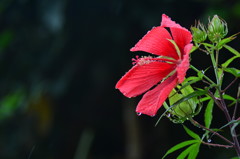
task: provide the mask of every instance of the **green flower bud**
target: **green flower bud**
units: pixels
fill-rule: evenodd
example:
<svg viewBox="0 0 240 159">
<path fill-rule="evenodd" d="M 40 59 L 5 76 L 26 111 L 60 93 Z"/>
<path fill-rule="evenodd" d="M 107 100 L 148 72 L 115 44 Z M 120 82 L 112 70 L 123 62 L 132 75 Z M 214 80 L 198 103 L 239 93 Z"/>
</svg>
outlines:
<svg viewBox="0 0 240 159">
<path fill-rule="evenodd" d="M 200 43 L 205 41 L 207 37 L 207 34 L 205 29 L 203 25 L 199 22 L 198 22 L 197 26 L 191 27 L 191 29 L 193 37 L 193 41 L 197 43 Z"/>
<path fill-rule="evenodd" d="M 173 109 L 172 114 L 179 117 L 180 118 L 186 118 L 193 115 L 195 111 L 196 107 L 196 105 L 191 105 L 187 100 L 186 102 L 180 103 L 180 104 L 175 106 Z"/>
<path fill-rule="evenodd" d="M 170 107 L 167 108 L 168 112 L 168 113 L 167 117 L 172 121 L 175 123 L 182 123 L 192 117 L 199 113 L 200 109 L 200 107 L 198 107 L 197 100 L 197 98 L 196 97 L 190 98 L 186 100 L 182 101 L 183 98 L 186 98 L 187 95 L 194 92 L 193 88 L 189 85 L 184 88 L 181 89 L 177 92 L 175 89 L 170 93 L 169 100 Z"/>
<path fill-rule="evenodd" d="M 220 19 L 216 14 L 212 19 L 213 20 L 209 21 L 208 28 L 208 37 L 211 42 L 216 43 L 218 42 L 227 35 L 228 31 L 227 24 L 224 20 Z"/>
</svg>

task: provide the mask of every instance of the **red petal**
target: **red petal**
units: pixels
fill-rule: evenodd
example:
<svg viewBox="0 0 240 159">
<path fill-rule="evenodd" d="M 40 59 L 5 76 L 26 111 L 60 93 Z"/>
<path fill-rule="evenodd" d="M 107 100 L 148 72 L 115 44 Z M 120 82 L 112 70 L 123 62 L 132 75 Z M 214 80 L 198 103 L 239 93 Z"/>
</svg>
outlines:
<svg viewBox="0 0 240 159">
<path fill-rule="evenodd" d="M 179 28 L 184 28 L 178 24 L 174 21 L 170 20 L 172 19 L 168 17 L 168 16 L 164 14 L 162 15 L 162 19 L 161 26 L 164 27 L 168 27 L 172 28 L 170 27 Z"/>
<path fill-rule="evenodd" d="M 129 97 L 133 97 L 141 94 L 148 90 L 153 86 L 159 82 L 165 77 L 173 70 L 175 69 L 176 65 L 166 63 L 158 62 L 150 62 L 152 63 L 141 65 L 136 65 L 120 79 L 116 85 L 116 88 L 120 90 L 125 96 Z"/>
<path fill-rule="evenodd" d="M 176 73 L 170 77 L 156 87 L 152 90 L 147 92 L 143 97 L 140 102 L 139 102 L 137 107 L 136 110 L 137 113 L 145 114 L 151 116 L 157 115 L 156 114 L 158 110 L 162 105 L 163 103 L 167 98 L 172 90 L 177 84 L 177 80 Z"/>
<path fill-rule="evenodd" d="M 165 28 L 161 27 L 155 27 L 144 36 L 130 51 L 142 51 L 150 53 L 157 55 L 159 55 L 171 57 L 177 59 L 178 59 L 178 56 L 174 47 L 168 39 L 172 39 L 171 35 L 169 33 Z"/>
<path fill-rule="evenodd" d="M 176 28 L 170 28 L 171 30 L 172 35 L 174 40 L 178 46 L 181 52 L 183 53 L 184 51 L 185 46 L 189 44 L 190 44 L 190 43 L 192 40 L 192 36 L 190 32 L 185 30 L 186 29 Z"/>
<path fill-rule="evenodd" d="M 178 82 L 181 83 L 183 82 L 186 75 L 187 70 L 189 69 L 189 64 L 190 66 L 189 61 L 189 54 L 192 47 L 192 44 L 188 44 L 184 49 L 184 54 L 182 62 L 177 66 L 177 74 Z"/>
<path fill-rule="evenodd" d="M 170 19 L 167 15 L 163 14 L 162 16 L 162 20 L 161 25 L 163 27 L 169 27 L 174 40 L 178 46 L 181 52 L 183 52 L 185 46 L 191 42 L 192 40 L 192 36 L 190 32 L 185 28 L 181 26 L 175 22 Z"/>
</svg>

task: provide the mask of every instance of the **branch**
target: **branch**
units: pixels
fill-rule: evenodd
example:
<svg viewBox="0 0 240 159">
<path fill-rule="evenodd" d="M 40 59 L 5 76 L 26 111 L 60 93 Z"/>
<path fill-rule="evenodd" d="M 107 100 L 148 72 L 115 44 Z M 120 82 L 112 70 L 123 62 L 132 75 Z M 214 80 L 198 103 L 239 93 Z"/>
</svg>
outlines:
<svg viewBox="0 0 240 159">
<path fill-rule="evenodd" d="M 221 90 L 221 93 L 227 92 L 225 91 L 230 87 L 237 81 L 238 77 L 236 77 L 224 90 Z"/>
<path fill-rule="evenodd" d="M 233 145 L 235 144 L 223 136 L 216 132 L 200 124 L 196 121 L 194 119 L 190 118 L 190 121 L 194 124 L 192 125 L 198 126 L 203 129 L 205 130 L 209 130 L 208 131 L 213 133 L 213 135 L 216 135 L 228 143 L 232 145 Z"/>
<path fill-rule="evenodd" d="M 201 143 L 209 146 L 222 147 L 227 148 L 231 148 L 234 146 L 232 145 L 226 145 L 218 144 L 210 143 L 202 141 L 201 142 Z"/>
<path fill-rule="evenodd" d="M 236 117 L 236 115 L 238 104 L 238 102 L 240 94 L 240 85 L 239 83 L 238 90 L 236 100 L 236 101 L 233 114 L 232 119 L 233 121 Z"/>
</svg>

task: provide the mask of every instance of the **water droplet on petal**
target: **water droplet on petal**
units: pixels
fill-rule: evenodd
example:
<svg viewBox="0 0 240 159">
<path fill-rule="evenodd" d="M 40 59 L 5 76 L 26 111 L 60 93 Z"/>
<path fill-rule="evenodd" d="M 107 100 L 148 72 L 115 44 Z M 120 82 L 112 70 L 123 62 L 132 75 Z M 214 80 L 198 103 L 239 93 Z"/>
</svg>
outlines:
<svg viewBox="0 0 240 159">
<path fill-rule="evenodd" d="M 151 117 L 154 117 L 156 115 L 151 115 Z"/>
<path fill-rule="evenodd" d="M 138 117 L 139 116 L 143 114 L 142 113 L 137 112 Z"/>
</svg>

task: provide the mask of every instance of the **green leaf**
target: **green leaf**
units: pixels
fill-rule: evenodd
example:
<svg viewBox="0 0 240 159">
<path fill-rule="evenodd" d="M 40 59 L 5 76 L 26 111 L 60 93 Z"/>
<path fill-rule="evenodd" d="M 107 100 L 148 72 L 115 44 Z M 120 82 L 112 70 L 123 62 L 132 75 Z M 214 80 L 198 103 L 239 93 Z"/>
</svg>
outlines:
<svg viewBox="0 0 240 159">
<path fill-rule="evenodd" d="M 5 30 L 4 32 L 0 33 L 0 51 L 2 51 L 9 46 L 9 45 L 13 38 L 13 32 L 9 30 Z"/>
<path fill-rule="evenodd" d="M 219 127 L 220 130 L 232 124 L 237 123 L 239 124 L 239 120 L 233 120 L 224 125 L 220 128 Z"/>
<path fill-rule="evenodd" d="M 233 133 L 236 127 L 240 124 L 240 120 L 236 121 L 238 122 L 235 122 L 231 128 L 231 132 L 232 136 L 235 134 Z"/>
<path fill-rule="evenodd" d="M 227 38 L 223 39 L 218 43 L 216 47 L 219 49 L 220 49 L 226 44 L 230 42 L 235 39 L 237 34 L 240 34 L 238 33 L 236 34 L 235 34 Z"/>
<path fill-rule="evenodd" d="M 188 135 L 189 135 L 193 138 L 197 140 L 201 140 L 201 139 L 198 134 L 195 133 L 189 129 L 185 126 L 183 125 L 184 128 Z"/>
<path fill-rule="evenodd" d="M 177 158 L 178 159 L 185 159 L 188 155 L 188 159 L 196 159 L 198 152 L 199 152 L 200 142 L 198 143 L 193 144 L 183 151 Z"/>
<path fill-rule="evenodd" d="M 234 158 L 230 158 L 233 159 L 240 159 L 240 157 L 232 157 Z"/>
<path fill-rule="evenodd" d="M 233 97 L 229 95 L 225 94 L 223 95 L 223 99 L 228 100 L 235 101 L 237 100 Z"/>
<path fill-rule="evenodd" d="M 222 64 L 223 69 L 224 68 L 227 68 L 230 63 L 237 58 L 240 58 L 240 54 L 239 56 L 234 56 L 232 57 Z"/>
<path fill-rule="evenodd" d="M 163 159 L 168 155 L 176 151 L 177 150 L 178 150 L 189 145 L 199 142 L 200 141 L 194 140 L 187 140 L 189 141 L 185 141 L 180 143 L 169 149 L 166 153 L 162 158 Z"/>
<path fill-rule="evenodd" d="M 165 109 L 166 109 L 164 113 L 162 113 L 162 114 L 157 121 L 155 125 L 155 127 L 156 127 L 162 118 L 162 117 L 166 115 L 167 112 L 171 110 L 172 107 L 169 107 L 167 103 L 165 102 L 164 101 L 163 105 Z"/>
<path fill-rule="evenodd" d="M 180 153 L 180 155 L 176 158 L 179 159 L 184 159 L 188 156 L 192 149 L 192 146 L 194 145 L 189 146 L 187 149 L 186 149 Z"/>
<path fill-rule="evenodd" d="M 227 45 L 224 45 L 224 49 L 225 48 L 229 51 L 237 56 L 240 56 L 240 53 L 238 51 Z"/>
<path fill-rule="evenodd" d="M 199 102 L 202 102 L 207 101 L 213 99 L 209 96 L 205 96 L 207 97 L 200 98 Z"/>
<path fill-rule="evenodd" d="M 201 143 L 200 142 L 195 144 L 194 145 L 193 143 L 192 148 L 189 154 L 188 159 L 195 159 L 197 156 L 199 152 L 199 150 Z"/>
<path fill-rule="evenodd" d="M 189 76 L 189 77 L 185 79 L 183 83 L 187 83 L 188 81 L 199 80 L 200 80 L 199 77 L 193 76 Z"/>
<path fill-rule="evenodd" d="M 201 43 L 202 45 L 212 48 L 214 48 L 214 45 L 207 43 Z"/>
<path fill-rule="evenodd" d="M 224 72 L 225 71 L 229 73 L 230 73 L 236 77 L 240 77 L 240 70 L 239 70 L 235 68 L 224 68 Z"/>
<path fill-rule="evenodd" d="M 16 91 L 9 94 L 3 97 L 2 98 L 0 102 L 0 121 L 8 118 L 12 116 L 21 105 L 23 103 L 25 96 L 25 92 L 22 91 L 24 90 L 16 90 Z"/>
<path fill-rule="evenodd" d="M 206 108 L 205 111 L 204 117 L 205 125 L 207 128 L 211 128 L 210 127 L 212 120 L 212 112 L 214 104 L 214 101 L 211 99 L 208 103 Z"/>
<path fill-rule="evenodd" d="M 184 80 L 183 84 L 182 82 L 182 88 L 181 86 L 180 90 L 188 86 L 192 87 L 191 86 L 191 84 L 193 84 L 201 80 L 201 78 L 192 76 L 193 77 L 190 77 Z M 191 88 L 186 88 L 189 89 Z"/>
</svg>

